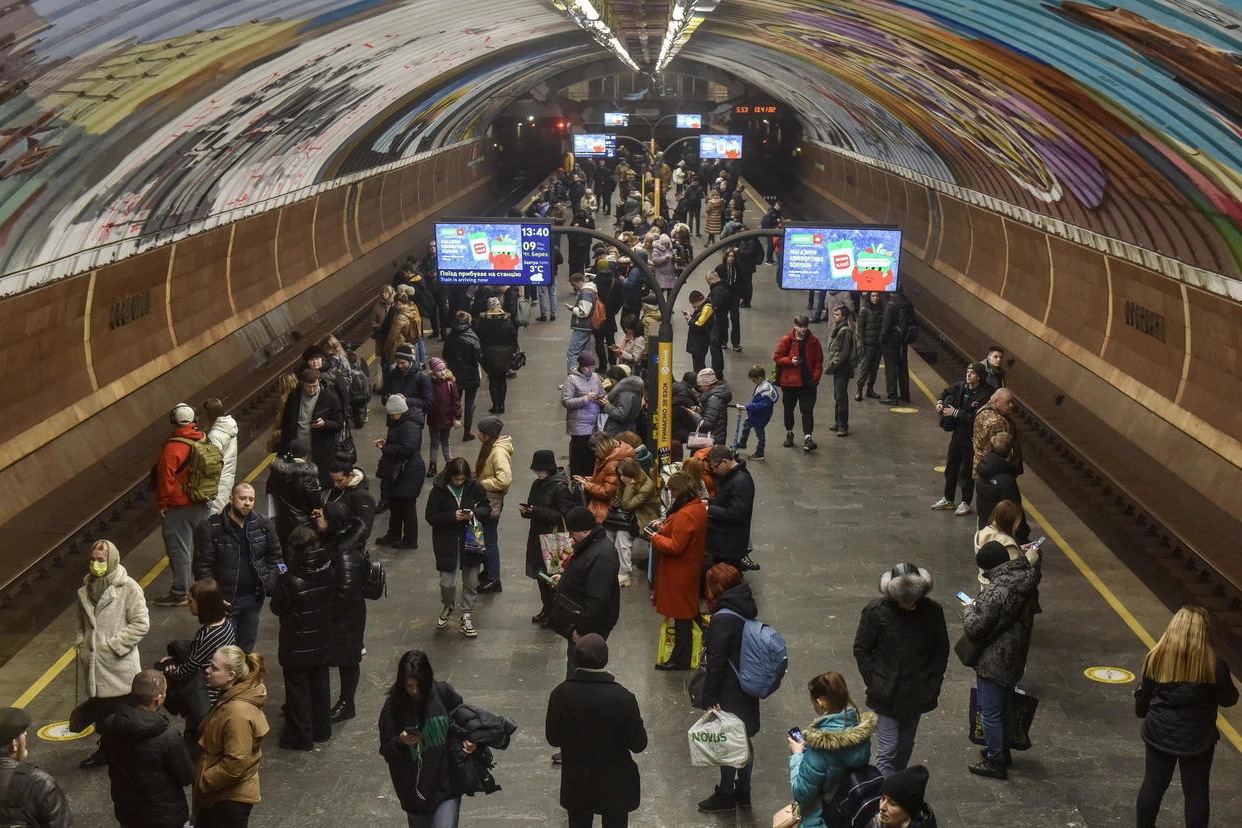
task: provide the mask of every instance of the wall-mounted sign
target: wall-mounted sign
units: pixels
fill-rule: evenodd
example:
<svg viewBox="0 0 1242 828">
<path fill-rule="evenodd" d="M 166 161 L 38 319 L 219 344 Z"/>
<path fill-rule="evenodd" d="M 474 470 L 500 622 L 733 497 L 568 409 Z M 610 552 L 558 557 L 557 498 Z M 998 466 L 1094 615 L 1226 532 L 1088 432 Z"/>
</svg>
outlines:
<svg viewBox="0 0 1242 828">
<path fill-rule="evenodd" d="M 441 283 L 453 284 L 536 285 L 547 284 L 551 273 L 551 222 L 480 220 L 460 220 L 436 223 L 437 261 Z"/>
<path fill-rule="evenodd" d="M 736 105 L 734 108 L 734 114 L 741 115 L 776 115 L 781 114 L 777 105 L 765 105 Z"/>
</svg>

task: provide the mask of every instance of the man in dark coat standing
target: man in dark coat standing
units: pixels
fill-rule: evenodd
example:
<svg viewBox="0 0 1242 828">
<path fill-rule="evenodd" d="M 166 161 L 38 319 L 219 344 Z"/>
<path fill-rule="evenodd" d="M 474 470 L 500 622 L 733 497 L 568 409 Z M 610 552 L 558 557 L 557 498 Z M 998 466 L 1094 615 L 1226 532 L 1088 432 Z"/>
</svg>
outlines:
<svg viewBox="0 0 1242 828">
<path fill-rule="evenodd" d="M 930 572 L 911 563 L 900 563 L 882 575 L 879 583 L 880 597 L 870 602 L 862 612 L 853 647 L 854 655 L 865 685 L 867 705 L 878 715 L 874 764 L 886 777 L 906 768 L 912 752 L 921 714 L 935 710 L 947 664 L 949 644 L 946 624 L 942 607 L 928 595 L 934 583 Z"/>
<path fill-rule="evenodd" d="M 166 697 L 167 685 L 163 674 L 156 670 L 142 670 L 133 678 L 130 702 L 101 723 L 101 731 L 105 736 L 114 813 L 122 826 L 148 826 L 152 828 L 181 828 L 190 817 L 184 787 L 194 782 L 195 770 L 182 735 L 159 710 Z"/>
<path fill-rule="evenodd" d="M 337 437 L 344 427 L 344 414 L 341 402 L 336 393 L 322 384 L 320 372 L 312 368 L 303 368 L 298 375 L 299 384 L 288 396 L 280 417 L 282 443 L 277 449 L 277 454 L 286 453 L 294 440 L 301 439 L 310 446 L 310 458 L 318 469 L 321 489 L 331 485 L 328 470 L 335 457 Z"/>
<path fill-rule="evenodd" d="M 577 668 L 567 680 L 555 688 L 550 695 L 546 717 L 546 738 L 551 746 L 561 748 L 563 758 L 559 804 L 567 810 L 569 828 L 588 828 L 594 823 L 594 814 L 601 814 L 603 828 L 624 828 L 628 823 L 628 814 L 639 807 L 641 795 L 639 770 L 631 755 L 645 750 L 648 739 L 636 697 L 616 681 L 613 675 L 605 670 L 608 660 L 608 645 L 600 634 L 592 633 L 581 637 L 576 646 Z"/>
<path fill-rule="evenodd" d="M 760 566 L 749 559 L 748 552 L 755 495 L 755 484 L 745 462 L 737 459 L 731 449 L 722 445 L 715 445 L 708 456 L 709 468 L 716 482 L 715 496 L 708 500 L 708 522 L 707 549 L 711 564 L 728 563 L 743 571 L 759 570 Z"/>
<path fill-rule="evenodd" d="M 606 639 L 617 622 L 620 609 L 619 562 L 616 550 L 590 510 L 584 507 L 574 507 L 566 517 L 566 528 L 574 542 L 573 558 L 558 583 L 557 591 L 582 608 L 570 637 L 567 653 L 567 677 L 572 676 L 577 668 L 575 645 L 580 638 L 594 632 Z"/>
</svg>

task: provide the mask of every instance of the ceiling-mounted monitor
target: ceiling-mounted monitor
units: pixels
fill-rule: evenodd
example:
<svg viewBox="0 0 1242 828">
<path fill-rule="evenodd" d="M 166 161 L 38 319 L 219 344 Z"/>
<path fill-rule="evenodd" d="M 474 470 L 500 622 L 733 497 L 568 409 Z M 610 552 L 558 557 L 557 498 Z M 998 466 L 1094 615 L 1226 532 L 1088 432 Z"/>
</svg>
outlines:
<svg viewBox="0 0 1242 828">
<path fill-rule="evenodd" d="M 604 126 L 619 126 L 624 127 L 629 126 L 629 114 L 622 112 L 604 112 Z"/>
<path fill-rule="evenodd" d="M 580 157 L 611 158 L 616 156 L 616 148 L 617 136 L 613 134 L 574 134 L 573 139 L 573 151 L 575 155 Z"/>
<path fill-rule="evenodd" d="M 784 227 L 782 256 L 781 288 L 794 290 L 867 291 L 893 292 L 897 289 L 902 233 L 896 226 L 808 224 Z"/>
<path fill-rule="evenodd" d="M 440 221 L 435 224 L 436 255 L 440 281 L 447 284 L 544 285 L 549 283 L 552 269 L 551 222 L 525 220 L 460 219 Z"/>
<path fill-rule="evenodd" d="M 699 157 L 703 159 L 742 159 L 743 135 L 711 134 L 699 135 Z"/>
<path fill-rule="evenodd" d="M 676 119 L 676 127 L 680 129 L 702 129 L 702 118 L 701 114 L 677 114 Z"/>
</svg>

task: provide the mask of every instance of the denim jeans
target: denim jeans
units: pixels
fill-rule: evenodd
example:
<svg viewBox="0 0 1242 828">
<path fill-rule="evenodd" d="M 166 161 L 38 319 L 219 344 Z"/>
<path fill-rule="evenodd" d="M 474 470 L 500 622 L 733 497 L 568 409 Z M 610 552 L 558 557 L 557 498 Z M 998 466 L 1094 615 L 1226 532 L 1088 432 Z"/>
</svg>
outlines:
<svg viewBox="0 0 1242 828">
<path fill-rule="evenodd" d="M 541 285 L 536 288 L 536 292 L 539 306 L 539 316 L 553 320 L 556 318 L 557 303 L 555 278 L 552 278 L 547 285 Z"/>
<path fill-rule="evenodd" d="M 235 630 L 237 646 L 247 653 L 252 652 L 257 641 L 258 631 L 264 603 L 263 597 L 253 596 L 239 596 L 234 598 L 229 613 Z"/>
<path fill-rule="evenodd" d="M 569 345 L 566 352 L 567 366 L 567 374 L 573 374 L 578 369 L 578 355 L 584 351 L 592 351 L 594 344 L 594 331 L 589 328 L 571 328 Z"/>
<path fill-rule="evenodd" d="M 753 426 L 748 418 L 744 422 L 741 437 L 741 444 L 744 445 L 748 443 L 749 437 L 752 431 L 755 433 L 757 440 L 755 453 L 759 456 L 765 455 L 766 437 L 766 426 Z"/>
<path fill-rule="evenodd" d="M 1013 719 L 1012 698 L 1012 687 L 1004 686 L 977 675 L 977 701 L 980 711 L 986 745 L 987 757 L 994 761 L 1002 761 L 1010 740 Z"/>
<path fill-rule="evenodd" d="M 914 713 L 901 718 L 879 715 L 876 733 L 876 744 L 875 765 L 885 777 L 906 768 L 911 757 L 920 719 L 920 714 Z"/>
<path fill-rule="evenodd" d="M 500 580 L 500 552 L 498 544 L 498 520 L 481 520 L 486 548 L 486 570 L 484 580 L 488 582 Z"/>
<path fill-rule="evenodd" d="M 453 797 L 440 803 L 431 814 L 415 814 L 407 812 L 408 828 L 457 828 L 459 819 L 461 801 L 461 797 Z"/>
</svg>

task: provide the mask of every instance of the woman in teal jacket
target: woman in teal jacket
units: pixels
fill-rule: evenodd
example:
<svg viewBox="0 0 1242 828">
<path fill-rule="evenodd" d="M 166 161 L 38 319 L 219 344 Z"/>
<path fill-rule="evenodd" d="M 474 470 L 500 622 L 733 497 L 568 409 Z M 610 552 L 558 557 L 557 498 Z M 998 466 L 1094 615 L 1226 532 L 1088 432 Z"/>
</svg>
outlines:
<svg viewBox="0 0 1242 828">
<path fill-rule="evenodd" d="M 828 672 L 811 679 L 808 683 L 810 697 L 818 716 L 802 733 L 803 742 L 790 737 L 788 741 L 791 754 L 789 762 L 791 793 L 800 810 L 803 828 L 826 828 L 821 808 L 825 796 L 830 796 L 839 782 L 846 778 L 851 769 L 860 768 L 870 763 L 871 738 L 876 728 L 877 716 L 872 712 L 861 713 L 851 699 L 843 676 L 836 672 Z"/>
</svg>

